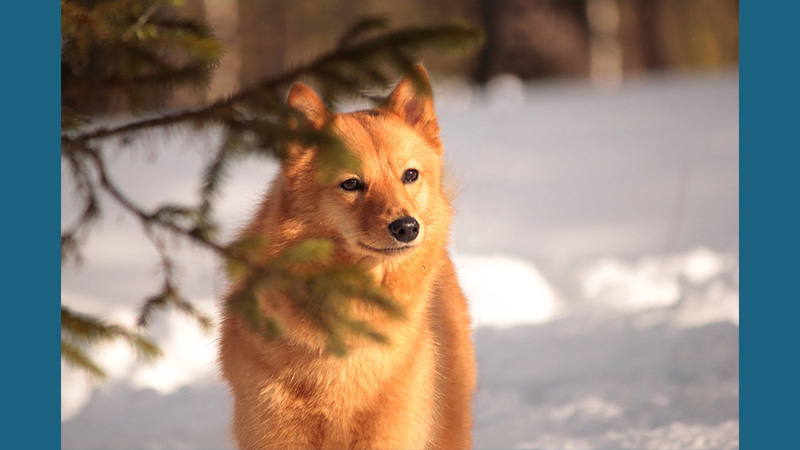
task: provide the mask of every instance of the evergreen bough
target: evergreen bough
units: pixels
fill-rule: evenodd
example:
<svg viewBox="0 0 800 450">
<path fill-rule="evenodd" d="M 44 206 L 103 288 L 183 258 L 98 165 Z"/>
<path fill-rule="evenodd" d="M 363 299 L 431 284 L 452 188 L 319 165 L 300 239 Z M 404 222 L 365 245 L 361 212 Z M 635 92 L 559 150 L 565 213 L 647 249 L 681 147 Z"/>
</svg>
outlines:
<svg viewBox="0 0 800 450">
<path fill-rule="evenodd" d="M 151 115 L 176 87 L 205 88 L 224 50 L 208 25 L 171 14 L 172 1 L 94 1 L 62 0 L 62 118 L 61 155 L 81 206 L 77 220 L 61 231 L 61 267 L 81 262 L 81 245 L 102 213 L 99 195 L 104 194 L 139 221 L 145 234 L 159 254 L 162 278 L 161 287 L 141 305 L 136 330 L 129 330 L 71 310 L 62 304 L 62 359 L 101 380 L 106 374 L 86 353 L 91 345 L 121 338 L 130 343 L 140 356 L 158 357 L 160 350 L 141 333 L 157 310 L 172 306 L 196 318 L 206 329 L 211 323 L 182 294 L 175 277 L 175 260 L 163 239 L 175 235 L 211 251 L 223 260 L 229 275 L 240 287 L 227 305 L 243 315 L 254 330 L 271 339 L 281 335 L 281 325 L 261 314 L 254 292 L 266 286 L 283 291 L 298 302 L 296 306 L 327 335 L 331 353 L 345 355 L 344 333 L 358 333 L 384 343 L 385 337 L 349 316 L 349 304 L 354 301 L 375 305 L 395 317 L 403 317 L 403 311 L 361 268 L 345 266 L 333 267 L 307 274 L 291 269 L 306 263 L 325 262 L 334 247 L 331 241 L 312 238 L 284 251 L 277 259 L 266 264 L 256 257 L 267 243 L 252 237 L 224 245 L 217 239 L 214 203 L 231 165 L 250 157 L 284 157 L 287 143 L 293 141 L 318 148 L 322 161 L 321 174 L 336 164 L 352 164 L 338 139 L 324 131 L 314 130 L 301 114 L 285 105 L 285 91 L 300 78 L 316 85 L 330 106 L 342 99 L 366 99 L 377 104 L 383 100 L 368 93 L 383 91 L 401 74 L 415 77 L 416 54 L 423 49 L 461 50 L 476 46 L 483 37 L 478 29 L 459 23 L 391 30 L 386 19 L 368 18 L 357 23 L 344 33 L 334 48 L 308 62 L 206 106 L 165 114 Z M 214 126 L 224 129 L 224 140 L 205 167 L 197 205 L 165 204 L 150 211 L 139 206 L 108 172 L 102 142 L 111 137 L 135 138 L 136 133 L 187 125 L 199 128 Z M 90 112 L 109 107 L 110 102 L 122 102 L 133 113 L 150 112 L 151 116 L 115 126 L 96 126 Z"/>
</svg>

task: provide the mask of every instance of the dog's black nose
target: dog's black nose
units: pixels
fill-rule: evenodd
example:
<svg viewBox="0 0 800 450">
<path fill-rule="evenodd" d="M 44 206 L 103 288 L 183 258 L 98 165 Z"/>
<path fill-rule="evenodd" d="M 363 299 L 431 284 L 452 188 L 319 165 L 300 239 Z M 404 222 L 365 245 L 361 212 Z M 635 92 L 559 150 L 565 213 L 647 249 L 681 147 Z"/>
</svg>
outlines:
<svg viewBox="0 0 800 450">
<path fill-rule="evenodd" d="M 401 242 L 405 242 L 405 243 L 413 241 L 419 235 L 419 223 L 413 217 L 407 216 L 394 221 L 388 226 L 390 232 L 395 239 Z"/>
</svg>

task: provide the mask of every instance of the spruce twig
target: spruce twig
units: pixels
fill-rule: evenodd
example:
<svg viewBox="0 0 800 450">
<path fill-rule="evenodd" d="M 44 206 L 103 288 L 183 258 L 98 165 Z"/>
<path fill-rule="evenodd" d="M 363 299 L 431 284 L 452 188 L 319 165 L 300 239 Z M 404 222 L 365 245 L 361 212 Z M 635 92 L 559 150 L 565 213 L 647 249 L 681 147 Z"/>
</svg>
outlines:
<svg viewBox="0 0 800 450">
<path fill-rule="evenodd" d="M 68 364 L 85 370 L 89 375 L 98 379 L 106 378 L 106 373 L 87 356 L 85 350 L 86 345 L 113 341 L 121 339 L 129 343 L 141 358 L 152 359 L 161 355 L 160 351 L 153 343 L 137 333 L 116 325 L 107 325 L 98 318 L 83 314 L 77 313 L 62 305 L 61 312 L 61 332 L 62 336 L 61 345 L 62 356 Z"/>
<path fill-rule="evenodd" d="M 240 106 L 245 106 L 250 99 L 258 96 L 258 92 L 267 92 L 279 95 L 276 91 L 303 77 L 318 77 L 324 80 L 326 75 L 337 73 L 341 63 L 352 63 L 359 62 L 374 70 L 366 72 L 375 78 L 376 61 L 387 61 L 399 68 L 401 73 L 411 73 L 415 61 L 408 57 L 406 52 L 428 47 L 456 50 L 476 44 L 482 39 L 480 32 L 474 27 L 458 24 L 450 24 L 442 26 L 409 28 L 391 32 L 360 42 L 338 48 L 290 71 L 277 77 L 265 80 L 251 88 L 201 108 L 193 109 L 134 122 L 115 127 L 106 127 L 72 136 L 62 134 L 62 142 L 84 142 L 145 129 L 164 127 L 190 121 L 201 122 L 213 121 Z"/>
<path fill-rule="evenodd" d="M 325 130 L 314 130 L 299 113 L 286 106 L 282 96 L 291 83 L 302 78 L 316 81 L 331 103 L 346 96 L 377 100 L 368 91 L 385 89 L 397 73 L 413 74 L 414 55 L 423 48 L 462 49 L 478 43 L 482 36 L 475 28 L 458 24 L 386 31 L 389 22 L 378 17 L 361 21 L 345 32 L 332 50 L 308 62 L 206 106 L 137 120 L 119 126 L 93 127 L 88 115 L 70 99 L 87 97 L 80 92 L 104 89 L 121 94 L 132 108 L 147 104 L 141 94 L 162 99 L 176 86 L 204 86 L 223 51 L 208 25 L 161 15 L 164 0 L 89 2 L 62 0 L 62 94 L 62 114 L 62 156 L 82 207 L 77 219 L 61 233 L 62 264 L 79 260 L 82 241 L 101 214 L 99 196 L 104 194 L 138 220 L 144 233 L 157 251 L 162 279 L 161 288 L 142 303 L 137 325 L 146 327 L 157 310 L 172 306 L 198 319 L 201 324 L 210 324 L 179 291 L 176 263 L 164 240 L 163 233 L 183 238 L 221 257 L 240 288 L 227 305 L 242 314 L 256 331 L 271 339 L 281 334 L 281 324 L 261 313 L 256 291 L 273 288 L 296 300 L 296 306 L 328 336 L 330 351 L 342 355 L 346 350 L 345 333 L 360 334 L 382 343 L 386 339 L 367 324 L 351 317 L 350 311 L 354 301 L 374 306 L 394 317 L 402 317 L 402 310 L 358 267 L 336 267 L 303 274 L 291 267 L 307 264 L 323 266 L 332 249 L 332 242 L 312 239 L 289 249 L 271 263 L 260 261 L 265 242 L 251 239 L 224 245 L 217 241 L 213 206 L 231 164 L 246 156 L 283 157 L 286 143 L 293 142 L 320 149 L 325 166 L 347 163 L 341 143 Z M 114 180 L 106 166 L 100 143 L 109 138 L 183 124 L 196 126 L 221 125 L 227 137 L 204 170 L 198 207 L 166 204 L 151 211 L 143 209 Z M 98 378 L 105 373 L 86 353 L 88 344 L 124 338 L 144 356 L 158 355 L 157 348 L 138 334 L 87 315 L 75 314 L 62 305 L 62 358 Z M 179 64 L 159 48 L 182 54 Z"/>
</svg>

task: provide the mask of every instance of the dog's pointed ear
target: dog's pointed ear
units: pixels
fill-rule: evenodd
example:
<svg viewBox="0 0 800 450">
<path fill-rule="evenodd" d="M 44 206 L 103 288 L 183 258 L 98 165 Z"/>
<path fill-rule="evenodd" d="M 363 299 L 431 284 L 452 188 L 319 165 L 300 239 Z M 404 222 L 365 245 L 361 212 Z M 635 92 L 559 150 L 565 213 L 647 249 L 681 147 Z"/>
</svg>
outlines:
<svg viewBox="0 0 800 450">
<path fill-rule="evenodd" d="M 287 104 L 291 107 L 301 112 L 315 129 L 321 129 L 328 121 L 332 115 L 323 102 L 312 89 L 300 83 L 295 83 L 291 88 L 287 98 Z"/>
<path fill-rule="evenodd" d="M 403 78 L 387 98 L 383 108 L 397 115 L 408 125 L 430 139 L 438 140 L 439 128 L 434 109 L 432 91 L 428 75 L 422 64 L 417 64 L 411 73 Z"/>
<path fill-rule="evenodd" d="M 300 83 L 295 83 L 291 88 L 287 97 L 287 105 L 302 114 L 313 129 L 319 131 L 333 118 L 333 114 L 328 110 L 318 95 L 310 88 Z M 304 143 L 302 138 L 288 140 L 282 154 L 281 162 L 284 173 L 291 178 L 297 173 L 305 171 L 314 154 Z M 293 117 L 289 121 L 290 128 L 301 132 L 299 118 Z"/>
</svg>

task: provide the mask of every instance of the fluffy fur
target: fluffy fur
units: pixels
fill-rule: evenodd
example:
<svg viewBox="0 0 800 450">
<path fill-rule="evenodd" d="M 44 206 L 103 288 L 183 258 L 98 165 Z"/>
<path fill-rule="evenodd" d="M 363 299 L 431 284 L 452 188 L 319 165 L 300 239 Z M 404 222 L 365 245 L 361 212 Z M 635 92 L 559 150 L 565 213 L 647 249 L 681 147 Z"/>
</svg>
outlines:
<svg viewBox="0 0 800 450">
<path fill-rule="evenodd" d="M 389 338 L 390 345 L 380 345 L 362 338 L 349 338 L 349 354 L 342 358 L 325 353 L 325 337 L 292 307 L 292 301 L 272 291 L 258 293 L 261 308 L 284 327 L 282 338 L 270 342 L 253 333 L 237 314 L 225 313 L 220 344 L 220 363 L 234 398 L 233 432 L 240 449 L 352 448 L 357 449 L 463 449 L 471 447 L 471 399 L 475 383 L 475 368 L 468 311 L 446 248 L 452 209 L 442 184 L 442 148 L 429 85 L 420 94 L 410 78 L 402 79 L 381 109 L 333 115 L 310 89 L 297 83 L 291 90 L 287 102 L 300 111 L 317 127 L 329 126 L 361 161 L 359 173 L 343 171 L 327 184 L 316 175 L 317 154 L 313 149 L 293 148 L 262 205 L 243 234 L 263 236 L 272 244 L 264 256 L 266 261 L 286 247 L 312 237 L 325 237 L 335 241 L 334 263 L 358 264 L 371 272 L 375 278 L 404 308 L 406 320 L 390 320 L 383 312 L 363 306 L 353 312 Z M 419 222 L 419 236 L 407 245 L 393 238 L 387 228 L 390 222 L 409 215 Z M 354 177 L 364 184 L 364 190 L 346 191 L 340 183 Z M 416 182 L 403 183 L 403 173 L 412 168 L 420 173 Z M 428 82 L 427 73 L 418 65 L 418 77 Z"/>
</svg>

